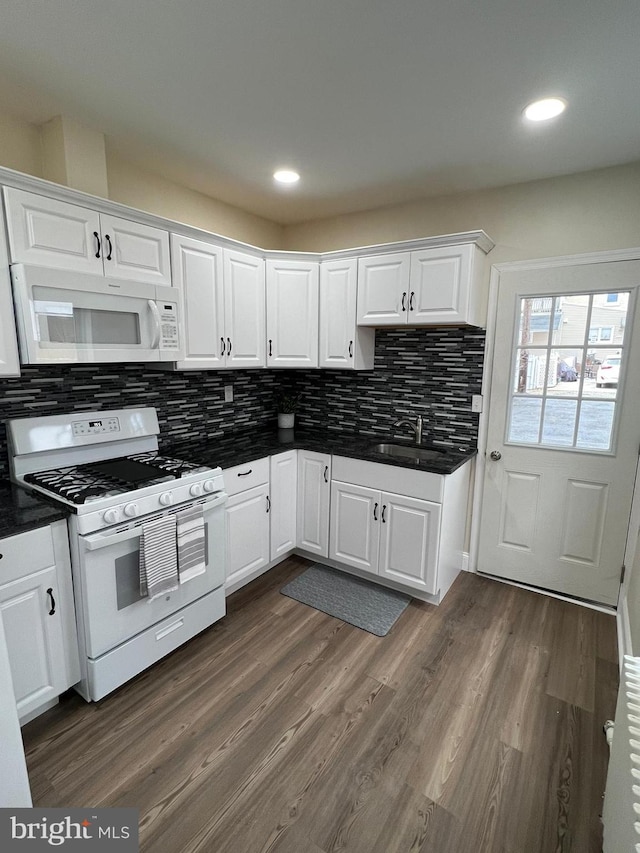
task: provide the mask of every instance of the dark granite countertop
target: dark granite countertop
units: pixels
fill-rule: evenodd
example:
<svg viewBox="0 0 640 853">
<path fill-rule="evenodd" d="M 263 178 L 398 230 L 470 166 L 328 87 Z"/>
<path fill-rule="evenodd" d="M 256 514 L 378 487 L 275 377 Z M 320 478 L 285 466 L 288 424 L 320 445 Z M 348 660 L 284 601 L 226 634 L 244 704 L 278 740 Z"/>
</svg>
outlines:
<svg viewBox="0 0 640 853">
<path fill-rule="evenodd" d="M 0 539 L 50 524 L 52 522 L 67 517 L 67 511 L 61 506 L 48 501 L 43 497 L 38 496 L 7 481 L 0 480 Z"/>
<path fill-rule="evenodd" d="M 439 450 L 442 454 L 438 458 L 419 461 L 396 457 L 374 451 L 372 446 L 383 441 L 412 446 L 412 442 L 399 440 L 390 437 L 325 430 L 293 430 L 261 429 L 240 431 L 232 436 L 214 437 L 207 440 L 188 441 L 162 448 L 163 452 L 224 469 L 292 449 L 301 449 L 365 460 L 394 466 L 443 474 L 450 474 L 477 454 L 477 449 L 455 449 L 423 443 L 422 448 Z"/>
</svg>

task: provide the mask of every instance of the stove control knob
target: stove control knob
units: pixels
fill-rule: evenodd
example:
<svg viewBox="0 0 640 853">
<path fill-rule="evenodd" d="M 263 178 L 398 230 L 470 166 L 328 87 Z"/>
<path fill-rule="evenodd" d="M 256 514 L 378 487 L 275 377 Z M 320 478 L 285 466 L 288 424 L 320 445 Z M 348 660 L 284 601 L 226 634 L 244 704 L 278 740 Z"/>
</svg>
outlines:
<svg viewBox="0 0 640 853">
<path fill-rule="evenodd" d="M 123 509 L 124 515 L 130 518 L 136 517 L 139 513 L 139 509 L 138 505 L 134 503 L 130 503 L 125 505 Z"/>
<path fill-rule="evenodd" d="M 212 479 L 208 479 L 210 480 L 206 480 L 203 484 L 203 488 L 205 492 L 209 493 L 215 490 L 216 485 L 214 480 Z"/>
<path fill-rule="evenodd" d="M 115 524 L 118 520 L 118 510 L 115 508 L 110 508 L 105 511 L 103 515 L 103 520 L 108 524 Z"/>
<path fill-rule="evenodd" d="M 159 501 L 160 505 L 164 506 L 168 506 L 172 505 L 173 501 L 173 496 L 171 492 L 166 492 L 159 495 Z"/>
<path fill-rule="evenodd" d="M 191 496 L 196 497 L 202 495 L 202 485 L 199 483 L 195 483 L 190 487 L 189 492 Z"/>
</svg>

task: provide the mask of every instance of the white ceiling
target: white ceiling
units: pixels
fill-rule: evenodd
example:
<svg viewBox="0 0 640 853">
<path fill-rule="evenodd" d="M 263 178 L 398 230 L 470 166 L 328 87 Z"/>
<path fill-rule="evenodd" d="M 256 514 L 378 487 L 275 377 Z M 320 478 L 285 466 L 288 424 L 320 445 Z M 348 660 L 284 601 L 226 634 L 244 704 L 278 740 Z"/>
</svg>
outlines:
<svg viewBox="0 0 640 853">
<path fill-rule="evenodd" d="M 3 4 L 0 20 L 0 103 L 37 124 L 62 113 L 105 133 L 112 149 L 174 180 L 278 222 L 289 223 L 423 197 L 507 184 L 591 169 L 640 159 L 640 0 L 298 0 L 22 0 Z M 563 95 L 570 104 L 564 116 L 542 125 L 526 126 L 520 111 L 531 99 L 548 95 Z M 303 174 L 297 188 L 276 189 L 270 176 L 277 166 L 292 166 Z"/>
</svg>

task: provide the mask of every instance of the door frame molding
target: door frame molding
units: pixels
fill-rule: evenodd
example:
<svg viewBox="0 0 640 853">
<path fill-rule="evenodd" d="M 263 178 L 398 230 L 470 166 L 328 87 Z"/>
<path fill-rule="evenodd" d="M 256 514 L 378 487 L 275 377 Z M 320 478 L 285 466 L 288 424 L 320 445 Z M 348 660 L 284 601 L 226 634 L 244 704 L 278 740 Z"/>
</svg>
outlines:
<svg viewBox="0 0 640 853">
<path fill-rule="evenodd" d="M 486 340 L 481 391 L 484 403 L 479 421 L 478 440 L 478 454 L 476 458 L 475 473 L 471 506 L 471 518 L 468 571 L 478 573 L 478 557 L 486 460 L 489 404 L 496 337 L 496 324 L 500 276 L 504 272 L 512 272 L 613 262 L 631 260 L 640 260 L 640 247 L 627 249 L 620 249 L 500 263 L 491 265 L 487 314 Z M 627 535 L 624 558 L 627 571 L 620 592 L 618 607 L 626 605 L 626 593 L 636 551 L 636 536 L 632 535 L 635 526 L 640 525 L 640 479 L 638 477 L 632 503 L 630 523 Z"/>
</svg>

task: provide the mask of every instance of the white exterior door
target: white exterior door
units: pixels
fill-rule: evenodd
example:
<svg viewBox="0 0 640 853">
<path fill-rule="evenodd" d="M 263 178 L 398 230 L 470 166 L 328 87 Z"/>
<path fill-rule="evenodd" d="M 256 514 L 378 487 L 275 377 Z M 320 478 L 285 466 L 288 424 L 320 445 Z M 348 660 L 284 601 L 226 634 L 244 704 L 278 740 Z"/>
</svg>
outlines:
<svg viewBox="0 0 640 853">
<path fill-rule="evenodd" d="M 63 638 L 56 567 L 53 566 L 0 586 L 0 604 L 19 717 L 23 716 L 49 701 L 57 698 L 67 687 L 65 662 L 66 658 Z"/>
<path fill-rule="evenodd" d="M 265 484 L 231 496 L 225 506 L 226 524 L 226 586 L 228 587 L 269 563 L 269 486 Z"/>
<path fill-rule="evenodd" d="M 262 367 L 266 366 L 265 347 L 265 267 L 264 260 L 242 253 L 225 249 L 224 256 L 225 303 L 225 321 L 227 353 L 226 360 L 227 367 L 239 368 L 246 367 Z"/>
<path fill-rule="evenodd" d="M 103 275 L 99 213 L 88 209 L 12 188 L 4 188 L 4 192 L 7 211 L 7 222 L 12 261 Z"/>
<path fill-rule="evenodd" d="M 357 321 L 359 325 L 381 326 L 407 324 L 411 259 L 410 252 L 359 258 L 358 261 Z"/>
<path fill-rule="evenodd" d="M 271 560 L 275 560 L 296 547 L 297 525 L 297 450 L 292 450 L 270 457 L 270 554 Z"/>
<path fill-rule="evenodd" d="M 185 359 L 178 364 L 180 369 L 207 369 L 224 367 L 226 362 L 226 340 L 224 332 L 224 307 L 222 249 L 213 245 L 173 234 L 171 242 L 174 285 L 181 291 L 185 350 Z"/>
<path fill-rule="evenodd" d="M 379 571 L 380 575 L 396 582 L 434 594 L 437 592 L 437 568 L 441 505 L 422 500 L 383 492 L 381 496 Z"/>
<path fill-rule="evenodd" d="M 105 275 L 111 278 L 171 286 L 169 239 L 168 232 L 149 226 L 102 214 L 100 218 L 102 237 L 102 255 Z"/>
<path fill-rule="evenodd" d="M 511 266 L 500 269 L 488 425 L 488 440 L 480 529 L 478 565 L 479 571 L 608 605 L 617 604 L 640 437 L 640 336 L 636 314 L 640 281 L 640 260 Z M 620 360 L 615 383 L 598 388 L 598 367 L 609 358 Z"/>
<path fill-rule="evenodd" d="M 378 573 L 379 528 L 381 503 L 381 493 L 369 488 L 333 481 L 331 487 L 330 557 L 335 560 L 374 574 Z"/>
<path fill-rule="evenodd" d="M 267 366 L 272 367 L 318 367 L 318 310 L 319 288 L 319 264 L 315 262 L 302 262 L 286 260 L 268 260 L 267 265 Z"/>
<path fill-rule="evenodd" d="M 329 518 L 331 467 L 331 455 L 299 450 L 298 455 L 298 506 L 297 535 L 298 547 L 317 555 L 327 557 L 329 552 Z"/>
</svg>

